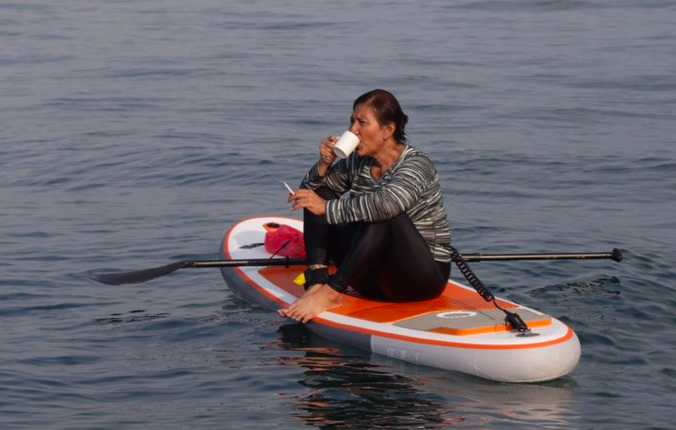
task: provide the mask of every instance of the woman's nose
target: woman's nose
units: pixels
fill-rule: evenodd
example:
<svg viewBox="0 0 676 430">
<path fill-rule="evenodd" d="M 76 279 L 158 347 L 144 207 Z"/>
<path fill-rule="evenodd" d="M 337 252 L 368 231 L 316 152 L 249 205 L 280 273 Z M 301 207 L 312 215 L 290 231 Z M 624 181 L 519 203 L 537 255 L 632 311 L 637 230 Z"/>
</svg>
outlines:
<svg viewBox="0 0 676 430">
<path fill-rule="evenodd" d="M 350 126 L 349 131 L 350 131 L 355 134 L 359 136 L 359 125 L 355 122 Z"/>
</svg>

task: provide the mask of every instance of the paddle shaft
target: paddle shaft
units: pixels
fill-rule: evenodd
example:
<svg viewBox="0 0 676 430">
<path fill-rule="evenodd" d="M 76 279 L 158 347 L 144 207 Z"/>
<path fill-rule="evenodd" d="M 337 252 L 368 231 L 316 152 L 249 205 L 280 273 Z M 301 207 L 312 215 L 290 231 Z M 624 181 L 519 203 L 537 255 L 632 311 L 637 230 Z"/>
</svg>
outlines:
<svg viewBox="0 0 676 430">
<path fill-rule="evenodd" d="M 618 262 L 623 258 L 619 249 L 615 249 L 609 253 L 532 253 L 510 254 L 470 254 L 462 255 L 462 258 L 467 262 L 498 261 L 522 261 L 545 260 L 589 259 L 611 259 Z M 248 259 L 220 260 L 211 260 L 191 261 L 184 267 L 201 268 L 252 266 L 290 266 L 303 265 L 307 264 L 306 260 L 301 258 L 276 258 L 274 259 Z"/>
<path fill-rule="evenodd" d="M 214 260 L 180 261 L 153 268 L 129 272 L 105 273 L 92 274 L 91 279 L 110 285 L 135 284 L 144 282 L 164 276 L 182 268 L 203 268 L 226 267 L 257 266 L 292 266 L 307 265 L 306 260 L 301 258 L 281 258 Z M 611 259 L 618 262 L 622 260 L 622 255 L 619 249 L 614 249 L 609 253 L 557 253 L 535 254 L 474 254 L 460 255 L 465 262 L 498 261 L 539 260 L 586 259 Z"/>
</svg>

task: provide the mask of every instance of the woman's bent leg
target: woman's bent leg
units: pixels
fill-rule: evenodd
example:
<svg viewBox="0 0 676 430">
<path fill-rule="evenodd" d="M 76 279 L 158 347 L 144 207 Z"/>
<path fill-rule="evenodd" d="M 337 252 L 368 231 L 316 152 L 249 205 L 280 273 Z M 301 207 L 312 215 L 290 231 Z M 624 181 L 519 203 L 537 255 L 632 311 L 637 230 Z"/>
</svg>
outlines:
<svg viewBox="0 0 676 430">
<path fill-rule="evenodd" d="M 328 265 L 330 261 L 329 252 L 329 247 L 333 245 L 331 243 L 332 231 L 335 226 L 328 224 L 324 216 L 316 215 L 305 208 L 303 212 L 304 226 L 304 243 L 307 256 L 308 265 Z M 340 196 L 332 190 L 324 187 L 321 187 L 314 191 L 321 197 L 326 200 L 336 199 Z"/>
<path fill-rule="evenodd" d="M 429 299 L 439 296 L 445 288 L 450 272 L 450 263 L 440 263 L 435 261 L 429 247 L 407 215 L 401 214 L 389 220 L 375 223 L 361 223 L 352 239 L 352 245 L 340 265 L 338 272 L 330 277 L 329 284 L 338 291 L 343 290 L 349 285 L 364 296 L 394 301 L 413 301 Z"/>
<path fill-rule="evenodd" d="M 435 261 L 427 243 L 420 234 L 408 216 L 401 215 L 392 219 L 390 223 L 390 243 L 383 258 L 379 260 L 378 275 L 379 285 L 385 296 L 392 301 L 411 301 L 431 299 L 439 296 L 445 288 L 450 274 L 450 263 L 440 263 Z"/>
</svg>

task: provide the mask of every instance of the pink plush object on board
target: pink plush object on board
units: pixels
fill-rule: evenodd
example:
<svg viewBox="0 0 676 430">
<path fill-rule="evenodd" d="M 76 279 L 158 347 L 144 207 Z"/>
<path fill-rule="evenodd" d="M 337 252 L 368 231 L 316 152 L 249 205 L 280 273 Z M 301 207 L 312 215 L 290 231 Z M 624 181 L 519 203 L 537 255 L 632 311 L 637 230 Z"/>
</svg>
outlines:
<svg viewBox="0 0 676 430">
<path fill-rule="evenodd" d="M 269 223 L 265 225 L 266 233 L 264 243 L 266 251 L 277 256 L 297 258 L 302 258 L 306 257 L 303 235 L 301 231 L 285 224 Z M 284 246 L 287 241 L 289 243 Z"/>
</svg>

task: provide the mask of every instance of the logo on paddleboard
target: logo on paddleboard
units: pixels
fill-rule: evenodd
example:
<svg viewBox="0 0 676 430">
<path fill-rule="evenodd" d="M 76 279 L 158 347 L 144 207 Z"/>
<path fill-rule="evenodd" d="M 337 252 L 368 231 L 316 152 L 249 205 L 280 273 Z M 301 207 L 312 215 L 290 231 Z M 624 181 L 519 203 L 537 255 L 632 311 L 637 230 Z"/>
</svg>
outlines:
<svg viewBox="0 0 676 430">
<path fill-rule="evenodd" d="M 439 318 L 449 319 L 468 318 L 473 317 L 477 315 L 477 312 L 469 311 L 449 311 L 447 312 L 443 312 L 435 315 Z"/>
</svg>

